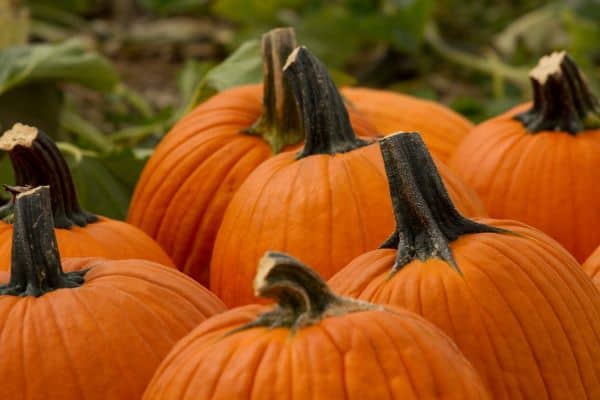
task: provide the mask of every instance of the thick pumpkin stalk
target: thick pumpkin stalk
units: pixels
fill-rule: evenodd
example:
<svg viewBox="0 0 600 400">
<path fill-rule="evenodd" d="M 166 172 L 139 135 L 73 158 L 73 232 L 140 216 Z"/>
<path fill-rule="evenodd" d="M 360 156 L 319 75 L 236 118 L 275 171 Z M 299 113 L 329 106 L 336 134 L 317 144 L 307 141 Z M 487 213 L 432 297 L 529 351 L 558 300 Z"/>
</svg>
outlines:
<svg viewBox="0 0 600 400">
<path fill-rule="evenodd" d="M 432 158 L 425 144 L 418 133 L 399 133 L 385 138 L 380 141 L 396 223 L 396 230 L 380 248 L 398 248 L 397 255 L 393 270 L 396 271 L 417 258 L 423 262 L 431 258 L 439 258 L 445 261 L 456 270 L 460 271 L 454 259 L 449 245 L 454 240 L 465 234 L 489 232 L 502 232 L 500 229 L 471 221 L 460 214 L 450 199 Z"/>
<path fill-rule="evenodd" d="M 369 144 L 369 142 L 360 139 L 356 136 L 351 124 L 343 99 L 324 65 L 303 46 L 294 50 L 288 59 L 283 72 L 284 76 L 290 87 L 296 102 L 305 139 L 305 145 L 298 158 L 319 154 L 331 154 L 347 152 Z"/>
<path fill-rule="evenodd" d="M 83 226 L 98 220 L 97 216 L 85 211 L 80 207 L 74 183 L 67 163 L 51 138 L 39 129 L 16 123 L 12 129 L 4 133 L 0 139 L 0 149 L 9 153 L 17 186 L 36 186 L 47 185 L 51 187 L 51 201 L 55 228 L 69 228 L 73 225 Z"/>
<path fill-rule="evenodd" d="M 269 143 L 274 154 L 279 153 L 284 146 L 296 144 L 302 141 L 303 137 L 293 96 L 283 78 L 282 71 L 285 61 L 297 45 L 294 30 L 290 28 L 277 28 L 263 35 L 261 48 L 263 63 L 263 112 L 260 118 L 252 127 L 247 130 L 250 134 L 260 135 L 263 139 Z"/>
<path fill-rule="evenodd" d="M 587 129 L 600 127 L 600 102 L 591 92 L 581 72 L 571 57 L 564 51 L 555 53 L 541 58 L 538 64 L 529 74 L 533 89 L 533 106 L 529 110 L 514 116 L 532 133 L 542 131 L 562 131 L 574 134 Z"/>
<path fill-rule="evenodd" d="M 378 306 L 335 295 L 329 288 L 324 280 L 314 271 L 296 259 L 284 253 L 268 252 L 259 261 L 258 271 L 254 283 L 255 292 L 256 296 L 277 300 L 277 305 L 270 311 L 262 314 L 254 321 L 245 325 L 236 331 L 258 326 L 275 328 L 280 327 L 295 329 L 314 324 L 325 318 L 349 313 L 376 309 Z"/>
<path fill-rule="evenodd" d="M 84 271 L 65 273 L 62 269 L 55 235 L 50 196 L 49 186 L 41 186 L 36 188 L 15 193 L 14 216 L 14 231 L 12 245 L 11 268 L 10 280 L 8 284 L 0 287 L 0 295 L 31 296 L 37 297 L 49 292 L 61 288 L 79 287 L 83 282 Z"/>
</svg>

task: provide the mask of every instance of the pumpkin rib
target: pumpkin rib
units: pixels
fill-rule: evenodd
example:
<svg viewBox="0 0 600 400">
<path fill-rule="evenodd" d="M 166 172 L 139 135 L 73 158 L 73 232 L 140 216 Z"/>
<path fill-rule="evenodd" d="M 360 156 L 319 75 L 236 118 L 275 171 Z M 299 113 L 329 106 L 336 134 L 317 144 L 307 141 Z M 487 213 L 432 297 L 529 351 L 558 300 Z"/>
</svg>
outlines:
<svg viewBox="0 0 600 400">
<path fill-rule="evenodd" d="M 503 301 L 505 305 L 510 311 L 517 325 L 522 338 L 527 345 L 531 349 L 532 339 L 527 329 L 525 329 L 524 325 L 518 313 L 515 312 L 514 307 L 508 299 L 504 295 L 501 290 L 496 284 L 492 278 L 483 268 L 479 271 L 486 275 L 491 284 L 496 287 L 498 295 Z M 545 395 L 548 396 L 548 386 L 546 377 L 544 375 L 543 370 L 539 356 L 536 352 L 530 350 L 530 354 L 535 362 L 536 368 L 538 372 L 538 378 L 540 379 L 545 390 Z M 536 306 L 532 303 L 528 302 L 533 313 L 537 316 L 537 320 L 539 321 L 539 325 L 543 325 L 541 316 L 536 312 L 537 310 Z M 514 265 L 519 266 L 511 257 L 508 257 Z M 495 247 L 494 250 L 505 255 Z M 534 339 L 539 342 L 539 335 Z M 547 342 L 553 342 L 549 337 Z M 542 329 L 541 331 L 545 333 L 546 331 Z M 546 346 L 552 348 L 554 346 Z M 530 316 L 533 314 L 527 314 Z"/>
<path fill-rule="evenodd" d="M 111 348 L 110 340 L 107 340 L 108 336 L 104 328 L 97 320 L 95 316 L 95 312 L 92 309 L 86 298 L 76 291 L 72 291 L 72 295 L 76 297 L 78 301 L 83 307 L 82 307 L 90 318 L 88 319 L 93 322 L 97 329 L 97 331 L 101 336 L 105 346 Z M 124 379 L 128 378 L 127 370 L 123 366 L 122 362 L 117 356 L 116 362 L 112 365 L 117 365 L 119 370 L 119 376 L 123 377 Z M 129 381 L 128 388 L 133 386 Z"/>
<path fill-rule="evenodd" d="M 364 221 L 367 217 L 361 211 L 363 207 L 361 199 L 358 195 L 354 189 L 355 184 L 354 175 L 352 172 L 350 167 L 347 162 L 343 162 L 342 165 L 347 179 L 348 185 L 349 190 L 352 195 L 352 198 L 355 204 L 357 204 L 356 210 L 357 216 L 358 226 L 358 230 L 361 234 L 361 243 L 362 247 L 366 247 L 367 239 L 365 236 L 366 227 Z M 333 237 L 333 231 L 329 234 Z M 330 188 L 332 186 L 330 182 Z M 333 196 L 333 193 L 330 194 Z"/>
<path fill-rule="evenodd" d="M 165 212 L 165 216 L 158 225 L 156 232 L 156 237 L 161 237 L 165 235 L 172 238 L 173 236 L 168 234 L 172 224 L 172 220 L 166 217 L 172 214 L 172 210 L 181 210 L 181 207 L 177 201 L 172 201 L 166 208 Z M 216 160 L 220 160 L 221 153 L 231 155 L 230 148 L 237 148 L 236 143 L 231 142 L 219 147 L 217 151 L 203 160 L 200 164 L 197 164 L 196 171 L 202 171 L 204 164 L 209 164 Z M 179 187 L 172 191 L 172 198 L 176 200 L 179 196 L 182 190 L 187 189 L 186 185 L 190 184 L 196 177 L 196 173 L 190 172 L 183 181 L 179 183 Z M 221 183 L 214 186 L 210 192 L 205 192 L 208 199 L 208 207 L 214 200 L 216 192 L 222 189 L 222 185 L 226 181 L 227 175 L 221 180 Z M 231 159 L 222 164 L 224 170 L 231 172 L 233 165 L 242 162 L 231 157 Z M 248 155 L 247 151 L 251 146 L 240 147 L 239 154 L 245 153 L 244 158 Z M 167 241 L 164 246 L 171 248 L 173 244 Z M 197 224 L 201 218 L 193 222 Z M 191 231 L 197 231 L 197 226 Z M 192 155 L 195 153 L 189 152 L 188 155 Z M 206 209 L 199 210 L 204 213 Z"/>
<path fill-rule="evenodd" d="M 498 324 L 497 317 L 495 314 L 489 311 L 479 302 L 477 305 L 478 312 L 484 315 L 477 319 L 481 328 L 486 334 L 486 336 L 481 335 L 477 338 L 488 339 L 485 340 L 487 347 L 491 349 L 491 354 L 497 373 L 499 369 L 504 373 L 503 363 L 500 354 L 504 355 L 505 351 L 501 350 L 510 348 L 508 342 L 504 340 L 503 335 L 498 335 L 502 343 L 497 344 L 490 339 L 494 336 L 495 330 L 491 327 L 488 326 L 488 324 L 483 317 L 486 317 L 493 321 L 496 326 Z M 477 298 L 477 294 L 466 280 L 465 294 L 474 299 Z M 496 385 L 500 384 L 501 386 L 502 393 L 506 393 L 509 389 L 503 381 L 493 383 Z M 516 358 L 509 352 L 510 364 L 513 365 L 517 365 Z M 469 253 L 465 253 L 460 255 L 471 264 L 474 264 L 469 258 Z M 523 393 L 520 385 L 518 383 L 515 391 L 522 397 Z M 419 310 L 419 315 L 426 315 L 423 310 Z M 478 341 L 478 347 L 481 347 L 481 341 Z M 419 275 L 420 279 L 422 280 L 423 276 Z M 418 293 L 424 294 L 423 290 Z M 489 281 L 489 277 L 485 278 Z M 453 338 L 457 336 L 450 336 Z M 513 398 L 512 396 L 506 398 Z M 499 346 L 501 344 L 501 349 Z"/>
<path fill-rule="evenodd" d="M 54 308 L 52 301 L 47 301 L 44 305 L 46 309 L 50 311 L 49 313 L 51 316 L 48 320 L 53 322 L 56 329 L 54 330 L 58 331 L 60 340 L 58 340 L 63 350 L 62 354 L 66 354 L 68 360 L 67 364 L 68 364 L 71 371 L 71 376 L 75 377 L 77 384 L 76 386 L 78 390 L 79 395 L 83 398 L 85 397 L 81 388 L 83 380 L 79 378 L 78 368 L 75 365 L 74 358 L 71 352 L 71 346 L 69 346 L 65 338 L 64 334 L 59 327 L 57 320 L 57 314 Z"/>
<path fill-rule="evenodd" d="M 571 359 L 574 363 L 577 369 L 579 377 L 583 371 L 580 360 L 576 356 L 573 351 L 571 347 L 572 337 L 569 333 L 565 326 L 563 319 L 561 318 L 557 318 L 556 323 L 560 327 L 562 335 L 560 335 L 562 340 L 565 341 L 568 346 L 570 351 Z M 542 290 L 539 286 L 536 281 L 529 277 L 532 283 L 534 284 L 541 295 L 547 298 L 548 296 Z M 555 315 L 559 315 L 559 310 L 556 309 L 553 304 L 549 304 L 550 307 Z M 564 302 L 559 294 L 557 289 L 556 292 L 556 297 L 559 304 Z M 580 380 L 580 383 L 584 390 L 587 389 L 585 384 L 586 383 Z M 569 313 L 560 313 L 562 318 L 566 315 L 569 318 Z M 551 289 L 556 289 L 552 286 L 552 282 L 550 282 Z M 553 337 L 552 340 L 554 342 L 557 340 Z M 569 389 L 573 388 L 567 385 Z M 528 275 L 527 271 L 523 272 Z M 552 349 L 555 349 L 554 345 Z"/>
<path fill-rule="evenodd" d="M 584 315 L 587 322 L 591 323 L 593 321 L 600 319 L 600 312 L 596 312 L 594 316 L 590 316 L 587 312 L 594 311 L 598 311 L 588 307 L 582 307 L 592 303 L 592 299 L 587 296 L 581 298 L 581 294 L 575 288 L 572 280 L 567 280 L 561 270 L 556 270 L 556 272 L 562 282 L 569 287 L 571 291 L 576 297 L 581 307 L 585 311 Z M 547 242 L 543 242 L 536 238 L 536 239 L 541 246 L 545 247 L 546 252 L 539 254 L 543 259 L 547 258 L 547 253 L 558 250 L 554 247 L 550 247 Z M 580 285 L 585 285 L 590 282 L 580 278 L 576 283 Z M 596 340 L 600 341 L 600 330 L 594 330 Z M 566 254 L 571 257 L 573 257 L 561 248 L 561 253 Z M 580 276 L 574 275 L 570 278 L 577 278 Z M 569 313 L 573 313 L 572 309 Z"/>
<path fill-rule="evenodd" d="M 411 369 L 404 359 L 403 357 L 399 357 L 399 360 L 402 365 L 403 369 L 406 373 L 407 379 L 410 385 L 412 392 L 412 394 L 416 395 L 420 395 L 418 388 L 415 382 L 416 382 L 415 378 L 411 375 Z M 398 354 L 404 353 L 397 347 L 397 345 L 393 339 L 389 334 L 386 329 L 382 328 L 383 334 L 389 338 L 391 344 Z"/>
<path fill-rule="evenodd" d="M 161 319 L 164 319 L 162 315 L 159 314 L 145 303 L 135 297 L 126 291 L 119 287 L 113 284 L 104 282 L 103 284 L 97 284 L 98 286 L 107 288 L 112 291 L 121 293 L 123 297 L 129 299 L 133 302 L 141 306 L 140 308 L 146 310 L 151 314 L 156 317 L 160 315 Z M 169 319 L 169 325 L 175 325 L 173 322 L 175 321 L 178 326 L 184 328 L 183 320 L 179 319 L 180 320 L 171 319 L 174 317 L 169 314 L 165 314 Z M 140 334 L 140 337 L 144 337 L 141 332 L 138 328 L 138 326 L 132 325 Z M 168 324 L 164 320 L 160 322 L 166 328 Z M 160 360 L 157 355 L 157 360 L 160 361 Z M 125 278 L 124 282 L 127 280 Z"/>
</svg>

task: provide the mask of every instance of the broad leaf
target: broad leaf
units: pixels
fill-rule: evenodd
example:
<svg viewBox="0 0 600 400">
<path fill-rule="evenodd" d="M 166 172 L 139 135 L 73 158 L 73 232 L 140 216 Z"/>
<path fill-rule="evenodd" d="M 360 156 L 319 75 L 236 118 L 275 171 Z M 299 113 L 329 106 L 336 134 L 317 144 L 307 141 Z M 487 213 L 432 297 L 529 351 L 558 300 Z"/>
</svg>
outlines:
<svg viewBox="0 0 600 400">
<path fill-rule="evenodd" d="M 13 88 L 37 81 L 65 81 L 74 82 L 101 91 L 108 91 L 114 88 L 118 80 L 117 73 L 106 59 L 95 52 L 88 50 L 80 40 L 75 39 L 59 44 L 40 44 L 12 47 L 0 51 L 0 95 Z"/>
<path fill-rule="evenodd" d="M 92 212 L 112 218 L 124 220 L 126 216 L 130 199 L 136 182 L 147 159 L 135 156 L 132 150 L 127 149 L 120 152 L 107 154 L 97 157 L 90 157 L 84 156 L 78 159 L 71 156 L 67 157 L 77 188 L 81 204 L 86 209 Z"/>
</svg>

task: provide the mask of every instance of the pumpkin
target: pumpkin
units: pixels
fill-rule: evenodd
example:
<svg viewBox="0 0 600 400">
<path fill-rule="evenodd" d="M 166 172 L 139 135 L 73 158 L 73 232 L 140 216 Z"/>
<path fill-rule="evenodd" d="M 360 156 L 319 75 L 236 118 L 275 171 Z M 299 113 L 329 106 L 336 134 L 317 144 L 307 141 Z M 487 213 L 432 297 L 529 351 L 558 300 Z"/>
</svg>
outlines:
<svg viewBox="0 0 600 400">
<path fill-rule="evenodd" d="M 541 232 L 519 222 L 504 220 L 485 219 L 474 221 L 464 217 L 456 210 L 448 196 L 424 144 L 417 134 L 403 134 L 385 138 L 381 143 L 397 225 L 395 232 L 382 247 L 357 257 L 330 280 L 332 289 L 344 295 L 375 303 L 403 307 L 426 318 L 450 336 L 478 371 L 495 399 L 600 399 L 600 294 L 571 255 L 557 243 Z"/>
<path fill-rule="evenodd" d="M 57 239 L 61 254 L 65 257 L 87 257 L 92 256 L 116 259 L 141 258 L 157 262 L 164 265 L 173 266 L 171 259 L 148 235 L 132 225 L 89 213 L 80 207 L 74 183 L 67 163 L 51 138 L 41 130 L 17 123 L 12 129 L 4 133 L 0 139 L 0 149 L 6 151 L 10 157 L 17 186 L 28 186 L 51 185 L 51 200 Z M 0 270 L 8 270 L 10 266 L 11 248 L 13 227 L 10 221 L 14 204 L 10 203 L 1 210 L 2 220 L 0 224 Z"/>
<path fill-rule="evenodd" d="M 516 219 L 542 230 L 560 242 L 582 263 L 600 242 L 600 231 L 593 222 L 600 222 L 600 192 L 600 103 L 592 94 L 574 61 L 563 51 L 543 58 L 530 74 L 534 95 L 533 104 L 521 105 L 474 128 L 456 150 L 449 166 L 479 193 L 491 217 Z"/>
<path fill-rule="evenodd" d="M 376 247 L 393 228 L 393 213 L 387 192 L 384 168 L 377 144 L 357 138 L 353 130 L 341 97 L 325 68 L 306 48 L 300 47 L 292 53 L 284 70 L 284 75 L 297 102 L 305 137 L 305 145 L 300 153 L 286 152 L 266 161 L 251 174 L 238 190 L 227 209 L 215 243 L 211 265 L 210 288 L 230 306 L 246 304 L 255 300 L 250 283 L 254 275 L 257 261 L 266 250 L 277 249 L 305 259 L 326 279 L 357 255 Z M 454 187 L 464 207 L 471 213 L 484 213 L 476 197 L 458 183 Z"/>
<path fill-rule="evenodd" d="M 583 265 L 583 268 L 592 279 L 597 287 L 600 288 L 600 245 L 585 262 Z"/>
<path fill-rule="evenodd" d="M 385 90 L 359 87 L 355 88 L 345 88 L 340 91 L 349 104 L 349 109 L 353 109 L 364 116 L 382 134 L 388 134 L 401 131 L 415 131 L 420 132 L 431 153 L 439 160 L 445 163 L 449 162 L 450 158 L 459 144 L 473 127 L 472 123 L 459 114 L 439 103 Z"/>
<path fill-rule="evenodd" d="M 66 259 L 62 261 L 71 272 L 63 272 L 53 227 L 53 220 L 48 187 L 42 186 L 16 195 L 11 275 L 9 283 L 0 287 L 0 346 L 2 350 L 0 399 L 133 399 L 140 398 L 154 371 L 176 342 L 206 318 L 224 310 L 223 304 L 205 288 L 176 270 L 145 260 Z"/>
<path fill-rule="evenodd" d="M 199 106 L 175 125 L 158 146 L 144 169 L 135 190 L 127 220 L 145 231 L 163 247 L 182 271 L 204 284 L 208 284 L 210 262 L 214 241 L 224 213 L 233 195 L 249 174 L 259 165 L 281 151 L 298 145 L 303 139 L 294 101 L 281 75 L 281 69 L 287 57 L 296 45 L 294 33 L 292 29 L 276 29 L 263 36 L 262 49 L 264 68 L 264 85 L 253 85 L 238 87 L 221 92 Z M 355 113 L 351 113 L 353 125 L 360 135 L 375 136 L 375 129 Z"/>
<path fill-rule="evenodd" d="M 144 395 L 144 400 L 165 399 L 336 399 L 448 399 L 489 399 L 488 394 L 472 367 L 449 339 L 425 320 L 405 310 L 378 306 L 335 295 L 315 272 L 287 254 L 269 253 L 261 260 L 254 286 L 258 294 L 277 300 L 277 305 L 269 310 L 255 305 L 234 309 L 208 320 L 179 342 L 157 370 Z"/>
</svg>

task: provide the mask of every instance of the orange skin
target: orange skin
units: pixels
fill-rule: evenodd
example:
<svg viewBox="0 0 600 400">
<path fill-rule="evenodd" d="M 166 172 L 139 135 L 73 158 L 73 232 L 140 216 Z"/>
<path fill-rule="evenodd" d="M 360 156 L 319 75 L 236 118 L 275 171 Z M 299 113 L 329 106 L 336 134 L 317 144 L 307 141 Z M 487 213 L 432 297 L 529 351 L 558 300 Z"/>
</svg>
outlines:
<svg viewBox="0 0 600 400">
<path fill-rule="evenodd" d="M 64 269 L 69 271 L 92 268 L 85 276 L 84 286 L 73 289 L 59 289 L 38 297 L 0 296 L 0 348 L 4 349 L 0 366 L 0 399 L 99 399 L 139 399 L 156 368 L 178 340 L 207 318 L 225 310 L 224 305 L 213 295 L 199 284 L 175 270 L 148 261 L 134 260 L 113 261 L 89 258 L 63 260 Z"/>
<path fill-rule="evenodd" d="M 173 262 L 160 246 L 147 235 L 136 227 L 120 221 L 100 217 L 98 222 L 90 223 L 84 227 L 73 226 L 69 229 L 55 229 L 59 250 L 61 257 L 99 257 L 113 259 L 144 259 L 174 268 Z M 12 224 L 0 222 L 0 270 L 8 271 L 10 267 L 13 228 Z"/>
<path fill-rule="evenodd" d="M 315 155 L 296 160 L 296 153 L 281 154 L 262 164 L 244 183 L 237 192 L 225 214 L 213 251 L 210 287 L 230 307 L 251 303 L 256 300 L 252 291 L 252 284 L 258 260 L 268 250 L 275 250 L 291 254 L 312 266 L 323 278 L 328 278 L 358 255 L 378 247 L 394 229 L 394 218 L 383 161 L 378 144 L 372 144 L 349 152 L 333 155 Z M 460 211 L 469 216 L 485 214 L 480 201 L 440 163 L 440 172 L 445 181 L 450 195 Z"/>
<path fill-rule="evenodd" d="M 522 124 L 511 117 L 529 108 L 531 104 L 524 104 L 476 127 L 460 145 L 450 163 L 452 169 L 479 193 L 490 215 L 494 217 L 516 219 L 540 229 L 558 241 L 582 263 L 600 243 L 600 230 L 596 226 L 600 221 L 600 168 L 600 129 L 584 131 L 574 136 L 564 132 L 549 131 L 532 134 L 527 133 Z"/>
<path fill-rule="evenodd" d="M 262 163 L 273 156 L 270 146 L 261 137 L 245 134 L 244 130 L 253 125 L 262 114 L 262 84 L 237 87 L 217 94 L 199 106 L 177 124 L 165 137 L 159 145 L 143 171 L 135 191 L 129 211 L 128 222 L 138 226 L 157 241 L 166 251 L 182 271 L 205 285 L 209 282 L 209 267 L 214 241 L 226 208 L 235 192 L 250 173 Z M 358 136 L 375 136 L 375 129 L 356 113 L 350 112 L 350 118 Z"/>
<path fill-rule="evenodd" d="M 412 261 L 390 277 L 397 250 L 385 249 L 376 250 L 358 257 L 329 281 L 330 287 L 338 293 L 371 302 L 402 307 L 422 315 L 450 336 L 478 371 L 492 393 L 492 398 L 500 400 L 591 399 L 600 399 L 600 294 L 578 264 L 562 247 L 542 233 L 518 222 L 497 220 L 480 220 L 486 224 L 509 230 L 517 234 L 480 233 L 463 236 L 451 243 L 451 249 L 462 276 L 441 260 Z"/>
<path fill-rule="evenodd" d="M 349 102 L 349 110 L 354 108 L 376 127 L 381 134 L 386 135 L 400 131 L 415 131 L 421 134 L 431 153 L 438 159 L 447 163 L 461 141 L 473 127 L 472 123 L 461 115 L 438 103 L 409 96 L 389 91 L 364 88 L 345 88 L 341 90 L 342 94 Z"/>
<path fill-rule="evenodd" d="M 600 245 L 585 262 L 583 265 L 583 267 L 586 272 L 593 280 L 596 286 L 596 287 L 600 288 Z"/>
<path fill-rule="evenodd" d="M 427 399 L 465 400 L 490 398 L 476 373 L 448 338 L 426 321 L 400 309 L 357 312 L 324 319 L 314 325 L 302 328 L 292 333 L 288 328 L 269 328 L 259 327 L 228 334 L 234 329 L 254 320 L 265 308 L 253 305 L 231 310 L 205 322 L 178 343 L 158 369 L 144 395 L 144 400 L 165 399 L 204 399 L 208 400 L 251 399 L 327 400 L 336 399 L 376 400 L 396 399 L 400 400 Z"/>
</svg>

